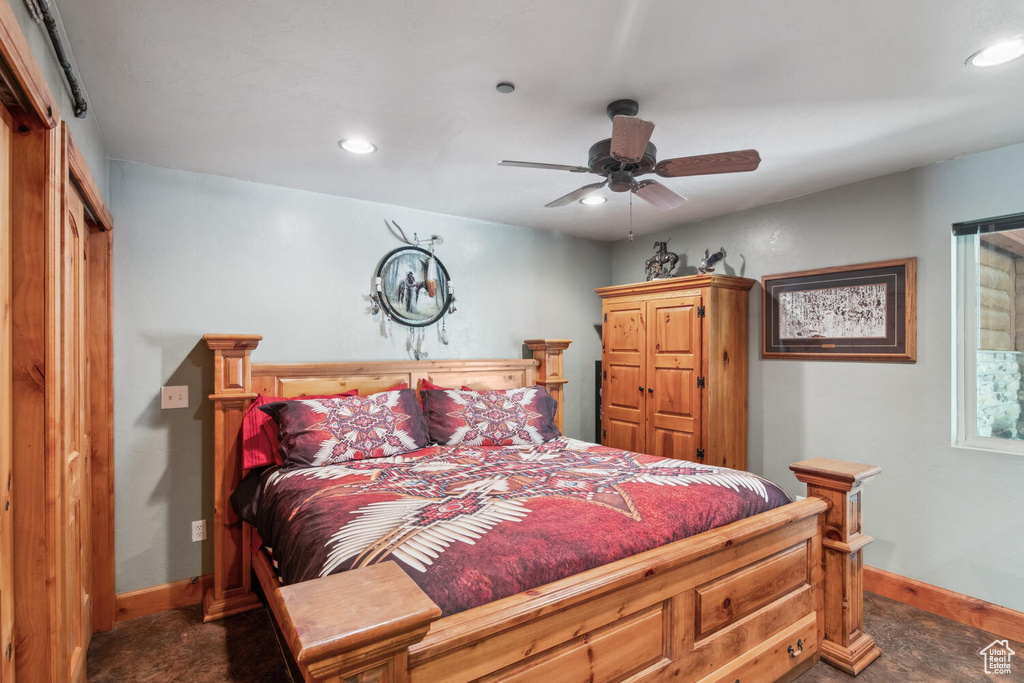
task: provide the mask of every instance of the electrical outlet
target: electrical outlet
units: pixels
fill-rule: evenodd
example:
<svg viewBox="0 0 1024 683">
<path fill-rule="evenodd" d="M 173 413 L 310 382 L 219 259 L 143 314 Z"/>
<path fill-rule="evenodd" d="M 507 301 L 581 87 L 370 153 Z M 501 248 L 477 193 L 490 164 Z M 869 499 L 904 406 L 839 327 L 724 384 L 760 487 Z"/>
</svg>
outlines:
<svg viewBox="0 0 1024 683">
<path fill-rule="evenodd" d="M 206 521 L 204 518 L 203 520 L 192 521 L 192 542 L 198 542 L 206 540 Z"/>
<path fill-rule="evenodd" d="M 188 408 L 189 403 L 188 396 L 190 387 L 186 386 L 165 386 L 161 387 L 161 409 L 167 409 Z"/>
</svg>

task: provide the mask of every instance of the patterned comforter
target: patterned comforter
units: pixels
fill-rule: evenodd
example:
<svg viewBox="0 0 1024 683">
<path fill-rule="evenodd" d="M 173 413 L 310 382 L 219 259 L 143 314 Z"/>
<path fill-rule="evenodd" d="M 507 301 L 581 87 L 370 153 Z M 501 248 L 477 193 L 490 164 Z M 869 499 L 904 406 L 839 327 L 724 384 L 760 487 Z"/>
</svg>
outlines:
<svg viewBox="0 0 1024 683">
<path fill-rule="evenodd" d="M 330 466 L 279 468 L 264 476 L 256 526 L 285 583 L 293 583 L 388 560 L 396 560 L 447 616 L 789 503 L 789 497 L 774 484 L 749 473 L 627 452 L 560 437 L 538 447 L 428 447 L 403 456 L 355 461 Z"/>
</svg>

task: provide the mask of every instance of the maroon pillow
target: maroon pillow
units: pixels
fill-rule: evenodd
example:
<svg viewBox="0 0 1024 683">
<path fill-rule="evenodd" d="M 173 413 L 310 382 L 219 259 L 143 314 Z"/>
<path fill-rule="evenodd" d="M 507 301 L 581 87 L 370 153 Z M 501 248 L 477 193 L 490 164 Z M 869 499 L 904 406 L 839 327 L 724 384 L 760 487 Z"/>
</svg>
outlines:
<svg viewBox="0 0 1024 683">
<path fill-rule="evenodd" d="M 560 435 L 553 421 L 557 404 L 544 387 L 538 385 L 517 389 L 479 392 L 460 390 L 427 390 L 421 392 L 424 413 L 431 441 L 443 445 L 474 445 L 489 446 L 542 444 Z"/>
<path fill-rule="evenodd" d="M 259 395 L 251 403 L 243 419 L 243 470 L 282 463 L 277 425 L 272 417 L 259 409 L 263 405 L 289 399 Z M 354 389 L 340 394 L 309 396 L 300 398 L 331 398 L 357 395 L 358 391 Z"/>
<path fill-rule="evenodd" d="M 315 466 L 342 463 L 350 460 L 399 455 L 422 448 L 428 444 L 426 425 L 414 391 L 407 388 L 364 396 L 354 396 L 330 399 L 304 399 L 271 403 L 259 408 L 277 420 L 282 454 L 286 463 Z"/>
</svg>

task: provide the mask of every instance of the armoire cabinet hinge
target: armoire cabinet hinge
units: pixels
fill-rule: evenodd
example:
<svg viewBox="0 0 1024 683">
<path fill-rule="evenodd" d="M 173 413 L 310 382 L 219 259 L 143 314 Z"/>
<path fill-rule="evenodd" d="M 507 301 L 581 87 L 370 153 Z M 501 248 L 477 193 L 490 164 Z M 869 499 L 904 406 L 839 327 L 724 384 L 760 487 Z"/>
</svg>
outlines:
<svg viewBox="0 0 1024 683">
<path fill-rule="evenodd" d="M 607 380 L 607 370 L 604 370 L 602 374 L 602 378 L 605 380 Z"/>
<path fill-rule="evenodd" d="M 704 318 L 706 313 L 705 307 L 706 306 L 702 305 L 698 307 L 697 314 L 699 318 Z"/>
<path fill-rule="evenodd" d="M 705 453 L 704 449 L 700 448 L 698 448 L 696 452 L 696 456 L 698 461 L 703 462 L 705 457 Z"/>
<path fill-rule="evenodd" d="M 706 382 L 705 377 L 702 376 L 697 378 L 697 387 L 700 389 L 704 389 L 706 385 Z"/>
<path fill-rule="evenodd" d="M 605 429 L 603 430 L 602 431 L 602 438 L 606 439 L 607 437 L 607 430 Z"/>
<path fill-rule="evenodd" d="M 607 322 L 607 313 L 604 313 L 603 320 L 605 322 Z"/>
</svg>

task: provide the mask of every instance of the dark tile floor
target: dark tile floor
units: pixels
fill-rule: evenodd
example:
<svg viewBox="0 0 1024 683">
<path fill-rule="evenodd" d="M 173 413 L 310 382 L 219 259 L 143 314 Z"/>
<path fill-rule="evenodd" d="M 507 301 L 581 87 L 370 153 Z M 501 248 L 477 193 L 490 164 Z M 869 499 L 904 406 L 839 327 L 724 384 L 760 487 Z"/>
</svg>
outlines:
<svg viewBox="0 0 1024 683">
<path fill-rule="evenodd" d="M 196 605 L 136 619 L 119 624 L 111 631 L 94 635 L 87 654 L 88 681 L 99 683 L 219 683 L 223 682 L 284 683 L 302 683 L 301 676 L 290 671 L 291 657 L 286 655 L 271 617 L 265 609 L 249 612 L 212 623 L 202 623 L 202 606 Z"/>
<path fill-rule="evenodd" d="M 801 683 L 819 683 L 829 681 L 846 681 L 860 683 L 966 683 L 975 681 L 1024 682 L 1024 645 L 1011 641 L 1011 649 L 1018 653 L 1010 675 L 985 675 L 980 651 L 996 639 L 996 635 L 869 593 L 865 593 L 865 631 L 873 636 L 884 653 L 857 677 L 851 677 L 823 663 L 819 663 L 797 680 Z"/>
<path fill-rule="evenodd" d="M 123 622 L 112 631 L 94 636 L 88 652 L 89 680 L 95 683 L 174 683 L 268 682 L 301 683 L 301 678 L 294 670 L 268 612 L 261 610 L 204 625 L 199 605 Z M 1011 675 L 986 676 L 979 651 L 996 638 L 992 634 L 868 593 L 865 597 L 865 627 L 883 650 L 883 655 L 855 679 L 820 662 L 797 680 L 803 683 L 855 680 L 860 683 L 964 683 L 974 681 L 1024 681 L 1024 644 L 1010 642 L 1017 654 Z"/>
</svg>

